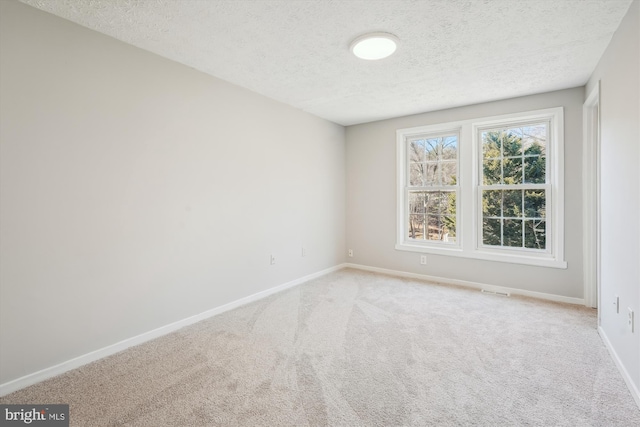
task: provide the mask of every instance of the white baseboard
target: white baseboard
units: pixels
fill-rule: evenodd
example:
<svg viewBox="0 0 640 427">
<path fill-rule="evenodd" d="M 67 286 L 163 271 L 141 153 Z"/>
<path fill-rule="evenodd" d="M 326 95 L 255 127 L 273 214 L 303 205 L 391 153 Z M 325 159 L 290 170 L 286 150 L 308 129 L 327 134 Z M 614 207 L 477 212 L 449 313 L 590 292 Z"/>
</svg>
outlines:
<svg viewBox="0 0 640 427">
<path fill-rule="evenodd" d="M 495 292 L 505 292 L 514 295 L 518 295 L 553 301 L 580 305 L 584 305 L 584 299 L 544 293 L 513 288 L 498 286 L 475 282 L 446 278 L 406 272 L 348 263 L 343 265 L 346 267 L 368 271 L 386 274 L 394 276 L 412 278 L 443 284 L 455 285 L 477 289 L 483 289 Z"/>
<path fill-rule="evenodd" d="M 94 351 L 2 384 L 0 384 L 0 397 L 18 390 L 66 372 L 140 344 L 170 333 L 187 326 L 238 307 L 264 298 L 278 292 L 285 290 L 330 273 L 344 268 L 344 263 L 330 268 L 317 272 L 248 296 L 176 322 L 158 328 Z"/>
<path fill-rule="evenodd" d="M 605 345 L 624 380 L 629 390 L 637 405 L 640 410 L 640 391 L 634 383 L 631 378 L 631 377 L 614 349 L 603 328 L 599 326 L 598 329 L 599 334 Z"/>
</svg>

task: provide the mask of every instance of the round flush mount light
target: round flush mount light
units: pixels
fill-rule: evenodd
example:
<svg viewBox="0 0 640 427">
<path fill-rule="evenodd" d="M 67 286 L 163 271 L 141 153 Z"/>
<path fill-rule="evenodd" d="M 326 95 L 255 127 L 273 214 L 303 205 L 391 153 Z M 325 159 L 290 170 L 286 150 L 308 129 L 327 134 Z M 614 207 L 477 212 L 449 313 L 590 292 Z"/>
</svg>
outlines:
<svg viewBox="0 0 640 427">
<path fill-rule="evenodd" d="M 389 56 L 395 52 L 399 39 L 395 36 L 393 34 L 380 32 L 361 35 L 351 42 L 350 47 L 351 51 L 356 57 L 367 60 L 377 60 L 385 58 Z"/>
</svg>

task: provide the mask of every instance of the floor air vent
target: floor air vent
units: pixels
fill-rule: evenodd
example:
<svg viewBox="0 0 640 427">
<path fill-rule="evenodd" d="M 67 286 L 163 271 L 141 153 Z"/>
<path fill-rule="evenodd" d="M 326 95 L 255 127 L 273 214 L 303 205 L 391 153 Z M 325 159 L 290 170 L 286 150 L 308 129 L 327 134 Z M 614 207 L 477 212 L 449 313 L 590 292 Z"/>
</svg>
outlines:
<svg viewBox="0 0 640 427">
<path fill-rule="evenodd" d="M 509 297 L 510 295 L 508 292 L 494 291 L 483 289 L 482 288 L 481 292 L 487 294 L 500 296 Z"/>
</svg>

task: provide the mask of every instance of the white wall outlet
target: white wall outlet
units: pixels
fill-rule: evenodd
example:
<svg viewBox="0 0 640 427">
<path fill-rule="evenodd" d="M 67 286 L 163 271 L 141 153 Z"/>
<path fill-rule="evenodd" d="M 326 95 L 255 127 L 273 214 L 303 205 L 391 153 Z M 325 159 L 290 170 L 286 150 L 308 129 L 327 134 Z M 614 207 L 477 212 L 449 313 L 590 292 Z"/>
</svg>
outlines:
<svg viewBox="0 0 640 427">
<path fill-rule="evenodd" d="M 634 312 L 629 306 L 628 308 L 628 326 L 631 332 L 634 333 L 635 331 L 635 325 Z"/>
<path fill-rule="evenodd" d="M 302 257 L 306 257 L 307 252 L 305 247 L 302 247 L 301 250 L 301 255 Z"/>
<path fill-rule="evenodd" d="M 618 315 L 620 311 L 619 308 L 619 297 L 618 295 L 614 295 L 614 301 L 613 303 L 615 307 L 616 312 Z"/>
<path fill-rule="evenodd" d="M 421 255 L 420 258 L 420 264 L 422 265 L 426 265 L 427 263 L 427 256 L 425 255 Z"/>
<path fill-rule="evenodd" d="M 348 250 L 348 255 L 349 257 L 353 257 L 353 250 L 351 249 Z"/>
<path fill-rule="evenodd" d="M 270 259 L 270 264 L 272 265 L 276 264 L 276 258 L 274 254 L 271 254 Z"/>
</svg>

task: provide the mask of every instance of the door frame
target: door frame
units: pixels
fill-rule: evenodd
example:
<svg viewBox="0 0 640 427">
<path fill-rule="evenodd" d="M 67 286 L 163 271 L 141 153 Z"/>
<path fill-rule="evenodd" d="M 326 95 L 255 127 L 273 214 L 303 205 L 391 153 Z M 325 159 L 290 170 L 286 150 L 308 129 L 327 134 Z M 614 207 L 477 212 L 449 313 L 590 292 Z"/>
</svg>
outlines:
<svg viewBox="0 0 640 427">
<path fill-rule="evenodd" d="M 600 295 L 600 80 L 587 96 L 583 106 L 583 241 L 583 260 L 584 300 L 586 306 L 596 308 L 601 306 Z M 598 325 L 600 325 L 600 314 L 598 309 Z"/>
</svg>

